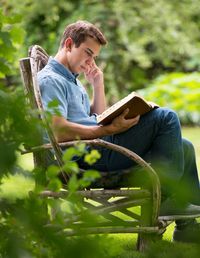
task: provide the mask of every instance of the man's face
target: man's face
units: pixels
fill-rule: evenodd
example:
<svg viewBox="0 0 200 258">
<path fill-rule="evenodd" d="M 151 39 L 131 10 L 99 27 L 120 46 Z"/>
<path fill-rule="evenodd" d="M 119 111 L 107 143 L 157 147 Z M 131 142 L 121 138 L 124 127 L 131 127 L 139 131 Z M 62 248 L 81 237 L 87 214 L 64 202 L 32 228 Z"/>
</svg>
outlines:
<svg viewBox="0 0 200 258">
<path fill-rule="evenodd" d="M 79 73 L 86 72 L 91 68 L 95 61 L 95 59 L 99 54 L 101 47 L 99 43 L 98 43 L 93 39 L 89 37 L 88 37 L 85 42 L 81 43 L 82 44 L 78 47 L 75 47 L 75 44 L 72 44 L 71 50 L 72 51 L 68 52 L 68 61 L 69 69 L 74 73 Z"/>
</svg>

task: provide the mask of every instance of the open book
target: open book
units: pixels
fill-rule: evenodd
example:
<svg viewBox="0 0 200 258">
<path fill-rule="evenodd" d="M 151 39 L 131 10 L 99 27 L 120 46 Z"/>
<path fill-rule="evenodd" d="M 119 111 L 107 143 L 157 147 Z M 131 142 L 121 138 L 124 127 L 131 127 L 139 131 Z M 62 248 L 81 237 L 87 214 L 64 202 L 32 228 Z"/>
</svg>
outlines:
<svg viewBox="0 0 200 258">
<path fill-rule="evenodd" d="M 138 115 L 142 115 L 148 112 L 153 109 L 158 107 L 158 105 L 152 102 L 147 101 L 136 93 L 137 92 L 132 92 L 127 96 L 116 103 L 99 115 L 97 115 L 97 123 L 100 124 L 105 125 L 111 123 L 113 119 L 121 114 L 125 109 L 129 108 L 129 113 L 126 115 L 126 119 L 132 118 Z"/>
</svg>

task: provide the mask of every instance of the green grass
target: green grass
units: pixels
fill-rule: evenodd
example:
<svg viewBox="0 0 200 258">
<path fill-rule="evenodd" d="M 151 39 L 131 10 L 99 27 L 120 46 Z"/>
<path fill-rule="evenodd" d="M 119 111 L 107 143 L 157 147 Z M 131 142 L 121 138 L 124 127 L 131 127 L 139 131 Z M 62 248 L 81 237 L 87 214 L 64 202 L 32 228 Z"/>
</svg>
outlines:
<svg viewBox="0 0 200 258">
<path fill-rule="evenodd" d="M 184 138 L 186 138 L 191 141 L 194 145 L 196 153 L 197 163 L 197 164 L 199 175 L 200 177 L 200 127 L 196 127 L 192 128 L 188 127 L 184 127 L 182 131 L 182 134 Z"/>
<path fill-rule="evenodd" d="M 189 258 L 196 257 L 197 253 L 200 251 L 198 246 L 189 244 L 175 244 L 171 242 L 174 224 L 171 224 L 167 229 L 163 236 L 163 241 L 157 243 L 153 245 L 147 253 L 143 254 L 139 253 L 135 250 L 136 238 L 136 234 L 116 234 L 108 236 L 110 240 L 113 245 L 117 246 L 118 253 L 115 257 L 121 258 L 142 257 L 163 257 L 161 258 L 170 257 L 176 257 Z M 27 195 L 30 190 L 34 188 L 34 182 L 28 177 L 21 175 L 13 175 L 15 176 L 10 176 L 3 179 L 3 183 L 0 187 L 0 197 L 8 197 L 12 199 L 18 198 L 22 198 Z M 200 128 L 183 128 L 183 137 L 187 138 L 193 142 L 196 151 L 197 157 L 197 163 L 199 174 L 200 176 Z M 27 154 L 19 158 L 18 164 L 26 170 L 31 171 L 33 167 L 32 156 L 31 154 Z"/>
</svg>

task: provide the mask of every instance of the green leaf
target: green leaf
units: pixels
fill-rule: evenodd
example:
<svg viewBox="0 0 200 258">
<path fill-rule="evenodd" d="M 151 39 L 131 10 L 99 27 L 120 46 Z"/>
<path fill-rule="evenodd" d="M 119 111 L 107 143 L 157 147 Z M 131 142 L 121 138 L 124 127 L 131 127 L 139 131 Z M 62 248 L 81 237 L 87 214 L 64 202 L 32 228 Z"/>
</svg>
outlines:
<svg viewBox="0 0 200 258">
<path fill-rule="evenodd" d="M 86 144 L 85 143 L 81 143 L 81 142 L 76 145 L 77 152 L 78 150 L 79 155 L 86 153 L 87 153 L 86 146 Z"/>
<path fill-rule="evenodd" d="M 14 14 L 11 16 L 12 15 L 8 16 L 4 16 L 4 19 L 3 20 L 5 24 L 13 24 L 20 23 L 22 20 L 23 16 L 20 14 Z"/>
<path fill-rule="evenodd" d="M 87 171 L 83 173 L 83 176 L 79 181 L 80 186 L 85 187 L 89 186 L 89 185 L 97 179 L 101 177 L 100 173 L 98 171 L 92 170 L 87 170 Z"/>
<path fill-rule="evenodd" d="M 77 154 L 78 154 L 76 149 L 74 147 L 71 147 L 67 148 L 68 149 L 64 152 L 63 156 L 63 160 L 66 164 L 68 161 L 71 161 L 73 157 L 77 156 Z"/>
<path fill-rule="evenodd" d="M 56 177 L 57 177 L 57 176 L 60 171 L 59 167 L 55 166 L 56 165 L 52 165 L 50 166 L 49 166 L 46 172 L 47 177 L 48 179 L 52 179 Z"/>
<path fill-rule="evenodd" d="M 68 190 L 71 192 L 75 192 L 79 187 L 79 181 L 78 181 L 76 176 L 74 175 L 72 175 L 68 183 Z"/>
<path fill-rule="evenodd" d="M 59 101 L 56 99 L 53 100 L 48 103 L 48 108 L 58 107 L 57 106 L 59 105 Z"/>
<path fill-rule="evenodd" d="M 20 44 L 22 44 L 24 39 L 25 34 L 24 30 L 20 27 L 15 27 L 17 26 L 13 27 L 10 31 L 10 34 L 12 38 L 13 42 Z"/>
<path fill-rule="evenodd" d="M 91 152 L 85 155 L 84 160 L 84 161 L 90 165 L 94 164 L 99 158 L 100 160 L 101 154 L 96 150 L 91 150 Z"/>
<path fill-rule="evenodd" d="M 48 185 L 48 189 L 49 189 L 56 192 L 60 191 L 61 187 L 62 189 L 62 184 L 60 180 L 57 178 L 55 178 L 51 180 Z"/>
<path fill-rule="evenodd" d="M 4 78 L 5 76 L 10 74 L 11 72 L 10 65 L 8 65 L 6 61 L 4 59 L 0 58 L 0 73 L 2 74 L 1 78 Z"/>
<path fill-rule="evenodd" d="M 79 168 L 76 162 L 70 161 L 68 161 L 68 162 L 64 164 L 63 168 L 66 173 L 69 174 L 74 174 L 72 173 L 78 174 L 79 172 Z"/>
<path fill-rule="evenodd" d="M 87 171 L 83 173 L 83 178 L 86 179 L 96 179 L 101 177 L 100 173 L 98 171 L 94 170 L 87 170 Z"/>
</svg>

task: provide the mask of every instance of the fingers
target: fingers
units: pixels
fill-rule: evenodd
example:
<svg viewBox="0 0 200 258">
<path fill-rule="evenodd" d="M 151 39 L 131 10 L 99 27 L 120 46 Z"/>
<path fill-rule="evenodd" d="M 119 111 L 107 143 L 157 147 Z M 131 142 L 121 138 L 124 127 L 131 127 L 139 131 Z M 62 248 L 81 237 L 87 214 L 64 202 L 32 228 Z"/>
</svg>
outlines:
<svg viewBox="0 0 200 258">
<path fill-rule="evenodd" d="M 128 114 L 129 110 L 129 108 L 128 108 L 124 110 L 120 116 L 124 117 Z"/>
<path fill-rule="evenodd" d="M 89 65 L 85 73 L 88 77 L 90 75 L 95 76 L 93 75 L 97 72 L 97 68 L 96 68 L 92 66 L 93 67 L 90 66 L 89 68 Z"/>
<path fill-rule="evenodd" d="M 127 110 L 126 108 L 120 116 L 121 118 L 125 119 L 128 123 L 133 125 L 138 123 L 140 118 L 140 115 L 137 116 L 133 118 L 127 119 L 126 120 L 126 115 L 127 115 L 129 111 L 128 107 Z"/>
<path fill-rule="evenodd" d="M 99 68 L 99 67 L 95 65 L 96 66 L 89 67 L 85 73 L 85 78 L 93 85 L 95 84 L 93 83 L 100 81 L 102 82 L 103 80 L 103 73 Z"/>
<path fill-rule="evenodd" d="M 120 116 L 124 117 L 125 119 L 125 117 L 128 113 L 129 112 L 129 108 L 128 108 L 124 110 Z M 126 120 L 138 120 L 140 116 L 140 115 L 137 116 L 133 118 L 129 119 Z"/>
<path fill-rule="evenodd" d="M 96 70 L 97 71 L 101 71 L 101 70 L 97 65 L 93 59 L 92 64 L 91 62 L 88 66 L 87 72 L 91 73 L 95 71 Z"/>
<path fill-rule="evenodd" d="M 140 119 L 140 115 L 139 115 L 134 118 L 133 119 L 134 123 L 135 121 L 134 125 L 138 124 L 138 123 Z"/>
<path fill-rule="evenodd" d="M 140 115 L 137 116 L 131 119 L 126 119 L 129 120 L 131 122 L 135 123 L 136 125 L 139 121 L 140 117 Z"/>
<path fill-rule="evenodd" d="M 96 76 L 94 75 L 98 73 L 102 71 L 99 69 L 100 68 L 95 65 L 94 67 L 93 65 L 89 71 L 89 72 L 92 76 Z"/>
<path fill-rule="evenodd" d="M 119 133 L 123 132 L 127 130 L 133 126 L 137 125 L 140 119 L 140 115 L 139 115 L 135 117 L 130 119 L 126 119 L 125 116 L 128 114 L 129 110 L 130 109 L 125 109 L 127 110 L 124 110 L 122 114 L 118 116 L 112 121 L 111 126 L 113 126 L 114 129 L 113 130 L 114 135 L 115 133 Z"/>
</svg>

